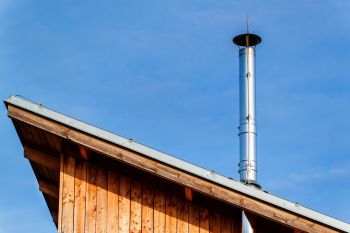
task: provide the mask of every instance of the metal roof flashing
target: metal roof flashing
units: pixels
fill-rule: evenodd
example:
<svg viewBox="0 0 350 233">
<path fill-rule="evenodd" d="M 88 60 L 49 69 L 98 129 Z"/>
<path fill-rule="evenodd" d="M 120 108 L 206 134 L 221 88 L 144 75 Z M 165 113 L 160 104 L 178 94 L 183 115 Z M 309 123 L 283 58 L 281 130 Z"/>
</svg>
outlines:
<svg viewBox="0 0 350 233">
<path fill-rule="evenodd" d="M 136 152 L 140 153 L 146 156 L 163 163 L 177 168 L 186 172 L 202 178 L 225 187 L 255 198 L 265 202 L 279 207 L 286 210 L 316 221 L 342 231 L 350 232 L 350 224 L 305 207 L 268 193 L 262 190 L 246 185 L 227 177 L 218 174 L 214 172 L 200 167 L 170 155 L 151 148 L 131 140 L 75 119 L 49 109 L 24 98 L 16 96 L 11 96 L 4 101 L 6 107 L 10 104 L 21 108 L 73 128 L 102 139 Z"/>
</svg>

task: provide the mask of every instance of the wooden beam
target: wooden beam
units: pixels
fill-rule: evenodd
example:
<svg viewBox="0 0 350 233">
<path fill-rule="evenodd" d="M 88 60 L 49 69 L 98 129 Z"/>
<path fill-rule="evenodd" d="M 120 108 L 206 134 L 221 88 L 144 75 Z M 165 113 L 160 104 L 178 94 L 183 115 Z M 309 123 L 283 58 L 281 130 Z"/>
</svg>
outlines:
<svg viewBox="0 0 350 233">
<path fill-rule="evenodd" d="M 47 195 L 58 199 L 59 197 L 59 191 L 57 186 L 48 182 L 43 180 L 40 180 L 38 181 L 39 185 L 39 190 L 45 194 Z"/>
<path fill-rule="evenodd" d="M 84 160 L 88 160 L 88 159 L 90 155 L 90 151 L 84 147 L 80 146 L 79 147 L 79 151 L 80 155 Z"/>
<path fill-rule="evenodd" d="M 51 155 L 49 155 L 40 151 L 24 145 L 24 156 L 32 162 L 36 163 L 43 166 L 59 171 L 60 169 L 60 163 L 59 159 Z"/>
<path fill-rule="evenodd" d="M 193 193 L 191 188 L 187 187 L 184 187 L 185 195 L 186 200 L 191 201 L 192 201 L 193 197 Z"/>
<path fill-rule="evenodd" d="M 173 182 L 190 187 L 195 191 L 202 193 L 211 197 L 230 204 L 252 213 L 269 219 L 284 225 L 310 233 L 334 233 L 340 231 L 333 228 L 283 209 L 268 203 L 259 200 L 242 193 L 221 186 L 204 179 L 195 176 L 162 163 L 156 161 L 141 154 L 129 150 L 95 137 L 45 118 L 12 105 L 8 105 L 8 115 L 12 118 L 26 123 L 47 131 L 92 150 L 117 160 L 131 165 L 139 169 L 156 175 Z"/>
</svg>

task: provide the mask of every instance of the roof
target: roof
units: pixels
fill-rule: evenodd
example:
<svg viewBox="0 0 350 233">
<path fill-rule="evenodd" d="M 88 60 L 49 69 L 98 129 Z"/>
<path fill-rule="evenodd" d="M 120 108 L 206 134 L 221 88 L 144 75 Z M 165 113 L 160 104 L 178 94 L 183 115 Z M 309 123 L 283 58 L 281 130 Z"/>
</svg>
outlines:
<svg viewBox="0 0 350 233">
<path fill-rule="evenodd" d="M 6 106 L 12 105 L 50 120 L 80 131 L 92 136 L 141 154 L 154 160 L 170 166 L 179 169 L 213 183 L 244 194 L 251 197 L 278 207 L 282 209 L 296 214 L 342 231 L 350 232 L 350 224 L 305 207 L 297 203 L 291 202 L 253 187 L 245 185 L 235 180 L 218 174 L 212 171 L 200 167 L 170 155 L 151 148 L 136 142 L 130 139 L 125 138 L 107 131 L 59 113 L 20 97 L 10 96 L 8 99 L 4 100 Z"/>
</svg>

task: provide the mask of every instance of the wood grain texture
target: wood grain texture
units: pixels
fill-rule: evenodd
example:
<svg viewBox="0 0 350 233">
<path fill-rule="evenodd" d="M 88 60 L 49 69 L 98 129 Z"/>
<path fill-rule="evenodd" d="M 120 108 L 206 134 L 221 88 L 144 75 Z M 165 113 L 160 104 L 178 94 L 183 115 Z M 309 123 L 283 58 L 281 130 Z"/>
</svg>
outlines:
<svg viewBox="0 0 350 233">
<path fill-rule="evenodd" d="M 96 225 L 97 205 L 97 191 L 96 186 L 97 170 L 96 166 L 90 163 L 88 163 L 87 170 L 87 183 L 86 202 L 86 206 L 85 227 L 85 233 L 95 233 L 96 231 Z"/>
<path fill-rule="evenodd" d="M 200 208 L 199 219 L 200 217 L 200 233 L 209 233 L 209 214 L 208 209 L 204 208 Z"/>
<path fill-rule="evenodd" d="M 177 222 L 178 220 L 177 228 L 177 232 L 180 233 L 189 233 L 189 222 L 188 224 L 189 216 L 189 211 L 188 204 L 185 200 L 181 199 L 178 200 L 177 215 Z"/>
<path fill-rule="evenodd" d="M 96 188 L 96 197 L 97 205 L 96 203 L 97 208 L 96 223 L 96 233 L 106 233 L 107 231 L 107 214 L 108 210 L 107 199 L 107 170 L 101 167 L 97 167 Z"/>
<path fill-rule="evenodd" d="M 209 228 L 209 232 L 212 233 L 218 233 L 222 232 L 220 230 L 220 214 L 215 212 L 211 212 L 209 218 L 209 224 L 210 222 Z"/>
<path fill-rule="evenodd" d="M 85 229 L 85 216 L 86 208 L 85 210 L 86 202 L 86 188 L 87 184 L 86 179 L 87 171 L 86 166 L 87 168 L 86 162 L 81 160 L 76 160 L 75 169 L 75 194 L 74 215 L 74 233 L 84 233 Z"/>
<path fill-rule="evenodd" d="M 142 233 L 153 233 L 153 187 L 147 183 L 145 182 L 143 183 L 142 192 Z"/>
<path fill-rule="evenodd" d="M 25 145 L 24 148 L 24 153 L 25 157 L 31 161 L 46 167 L 50 168 L 54 170 L 59 171 L 60 167 L 60 162 L 59 158 L 56 157 L 42 152 L 34 149 Z"/>
<path fill-rule="evenodd" d="M 73 233 L 73 228 L 74 228 L 73 224 L 74 214 L 74 198 L 75 200 L 74 194 L 75 160 L 76 159 L 70 156 L 65 156 L 64 161 L 63 187 L 62 200 L 62 232 L 67 233 Z"/>
<path fill-rule="evenodd" d="M 112 171 L 108 171 L 108 199 L 107 197 L 108 201 L 107 232 L 109 233 L 110 232 L 117 233 L 119 229 L 118 228 L 119 225 L 118 210 L 119 187 L 119 178 L 118 174 Z"/>
<path fill-rule="evenodd" d="M 232 221 L 231 217 L 224 215 L 222 215 L 221 218 L 221 233 L 232 233 Z"/>
<path fill-rule="evenodd" d="M 155 189 L 154 192 L 154 233 L 165 233 L 165 220 L 166 202 L 165 193 L 163 190 Z"/>
<path fill-rule="evenodd" d="M 188 187 L 184 187 L 185 197 L 187 201 L 192 201 L 193 197 L 193 193 L 192 189 Z"/>
<path fill-rule="evenodd" d="M 129 233 L 130 225 L 130 180 L 129 178 L 124 176 L 120 176 L 120 180 L 119 193 L 120 193 L 119 200 L 119 233 Z"/>
<path fill-rule="evenodd" d="M 45 194 L 54 198 L 59 198 L 59 191 L 57 185 L 55 185 L 43 180 L 38 180 L 39 186 L 39 190 Z"/>
<path fill-rule="evenodd" d="M 64 155 L 62 152 L 60 155 L 60 166 L 59 189 L 59 203 L 58 220 L 58 232 L 62 232 L 62 207 L 63 191 L 63 187 L 64 169 Z"/>
<path fill-rule="evenodd" d="M 88 159 L 90 155 L 90 151 L 84 147 L 80 146 L 79 149 L 79 153 L 81 157 L 85 160 L 89 160 Z"/>
<path fill-rule="evenodd" d="M 166 222 L 165 220 L 166 233 L 176 233 L 177 229 L 177 197 L 174 195 L 167 195 L 166 198 Z"/>
<path fill-rule="evenodd" d="M 192 233 L 198 233 L 199 231 L 200 222 L 199 221 L 199 207 L 193 204 L 190 204 L 189 207 L 189 232 Z"/>
<path fill-rule="evenodd" d="M 198 177 L 162 163 L 156 161 L 142 155 L 108 142 L 61 124 L 9 104 L 8 107 L 8 114 L 12 119 L 26 123 L 61 137 L 79 145 L 84 146 L 90 150 L 97 152 L 145 171 L 151 173 L 178 184 L 191 188 L 195 191 L 204 194 L 221 201 L 258 215 L 287 226 L 307 232 L 314 233 L 334 233 L 340 231 L 328 226 L 324 225 L 318 222 L 296 214 L 281 208 L 227 188 L 215 184 L 205 179 Z"/>
<path fill-rule="evenodd" d="M 131 201 L 130 206 L 131 204 L 130 225 L 130 233 L 140 233 L 141 231 L 142 221 L 141 217 L 142 213 L 142 186 L 140 182 L 139 181 L 131 180 Z"/>
</svg>

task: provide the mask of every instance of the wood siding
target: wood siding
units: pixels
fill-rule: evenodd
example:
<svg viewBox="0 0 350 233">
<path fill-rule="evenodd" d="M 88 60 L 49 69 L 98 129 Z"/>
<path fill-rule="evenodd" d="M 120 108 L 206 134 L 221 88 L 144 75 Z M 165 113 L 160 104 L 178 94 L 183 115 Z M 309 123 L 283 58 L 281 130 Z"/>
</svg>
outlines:
<svg viewBox="0 0 350 233">
<path fill-rule="evenodd" d="M 98 171 L 94 171 L 95 160 L 91 158 L 91 153 L 102 159 L 109 159 L 108 163 L 119 162 L 122 166 L 105 169 L 108 173 L 107 182 L 107 232 L 117 232 L 122 229 L 130 230 L 130 215 L 126 218 L 119 215 L 121 204 L 125 205 L 125 211 L 130 211 L 130 204 L 132 200 L 121 197 L 121 191 L 122 171 L 131 167 L 146 174 L 158 177 L 165 182 L 176 184 L 182 188 L 182 195 L 176 195 L 177 203 L 184 200 L 183 195 L 184 187 L 187 191 L 186 195 L 188 207 L 188 226 L 189 232 L 199 232 L 200 218 L 196 213 L 201 206 L 209 211 L 209 232 L 225 232 L 229 229 L 234 232 L 237 224 L 230 225 L 224 213 L 232 214 L 232 209 L 243 209 L 257 217 L 256 225 L 259 232 L 293 232 L 292 228 L 312 233 L 335 233 L 340 231 L 335 228 L 286 210 L 252 197 L 196 176 L 189 171 L 184 171 L 160 162 L 142 154 L 135 152 L 69 126 L 44 117 L 8 103 L 8 115 L 12 120 L 24 149 L 26 159 L 28 159 L 38 181 L 39 186 L 59 232 L 62 232 L 63 225 L 66 231 L 72 228 L 72 222 L 74 232 L 96 232 L 96 220 L 105 214 L 103 204 L 96 204 L 104 195 L 96 186 Z M 152 209 L 148 203 L 149 210 L 144 210 L 142 203 L 141 227 L 143 232 L 163 232 L 170 227 L 166 226 L 167 212 L 166 206 L 169 202 L 168 198 L 175 194 L 161 185 L 149 189 L 150 182 L 139 180 L 127 175 L 126 178 L 140 182 L 147 187 L 142 190 L 142 202 L 145 189 L 152 191 Z M 76 166 L 79 162 L 76 157 L 83 158 L 82 162 L 86 168 L 82 168 L 86 175 L 78 179 L 79 169 L 73 166 L 74 192 L 68 191 L 63 192 L 63 188 L 72 187 L 70 168 L 64 170 L 62 154 L 73 156 Z M 186 219 L 186 212 L 182 214 L 177 205 L 176 212 L 178 216 L 176 220 L 176 228 L 178 232 L 186 230 L 186 222 L 179 222 L 179 220 Z M 216 205 L 221 203 L 233 207 L 228 209 L 214 208 L 210 209 L 205 201 L 197 202 L 202 196 L 207 196 L 207 201 L 214 200 Z M 116 179 L 111 181 L 109 172 L 115 172 Z M 153 222 L 149 222 L 149 218 L 143 217 L 151 214 L 151 210 L 153 215 Z M 235 217 L 228 216 L 229 219 L 240 219 L 240 214 Z M 62 216 L 65 212 L 70 217 Z M 193 210 L 192 204 L 197 207 Z M 77 179 L 82 181 L 79 185 Z M 85 191 L 85 197 L 81 193 Z M 85 208 L 85 212 L 80 210 Z"/>
<path fill-rule="evenodd" d="M 148 233 L 152 232 L 167 233 L 218 233 L 222 232 L 229 233 L 240 233 L 240 218 L 235 215 L 230 215 L 215 211 L 211 211 L 207 208 L 186 200 L 184 191 L 183 195 L 155 185 L 150 181 L 141 180 L 135 177 L 129 177 L 116 171 L 96 165 L 91 163 L 71 156 L 65 155 L 62 169 L 63 173 L 61 183 L 62 190 L 60 200 L 62 200 L 62 211 L 59 213 L 61 221 L 58 228 L 64 233 L 87 233 L 91 232 L 98 233 L 114 232 L 123 233 L 131 232 L 136 233 Z"/>
</svg>

